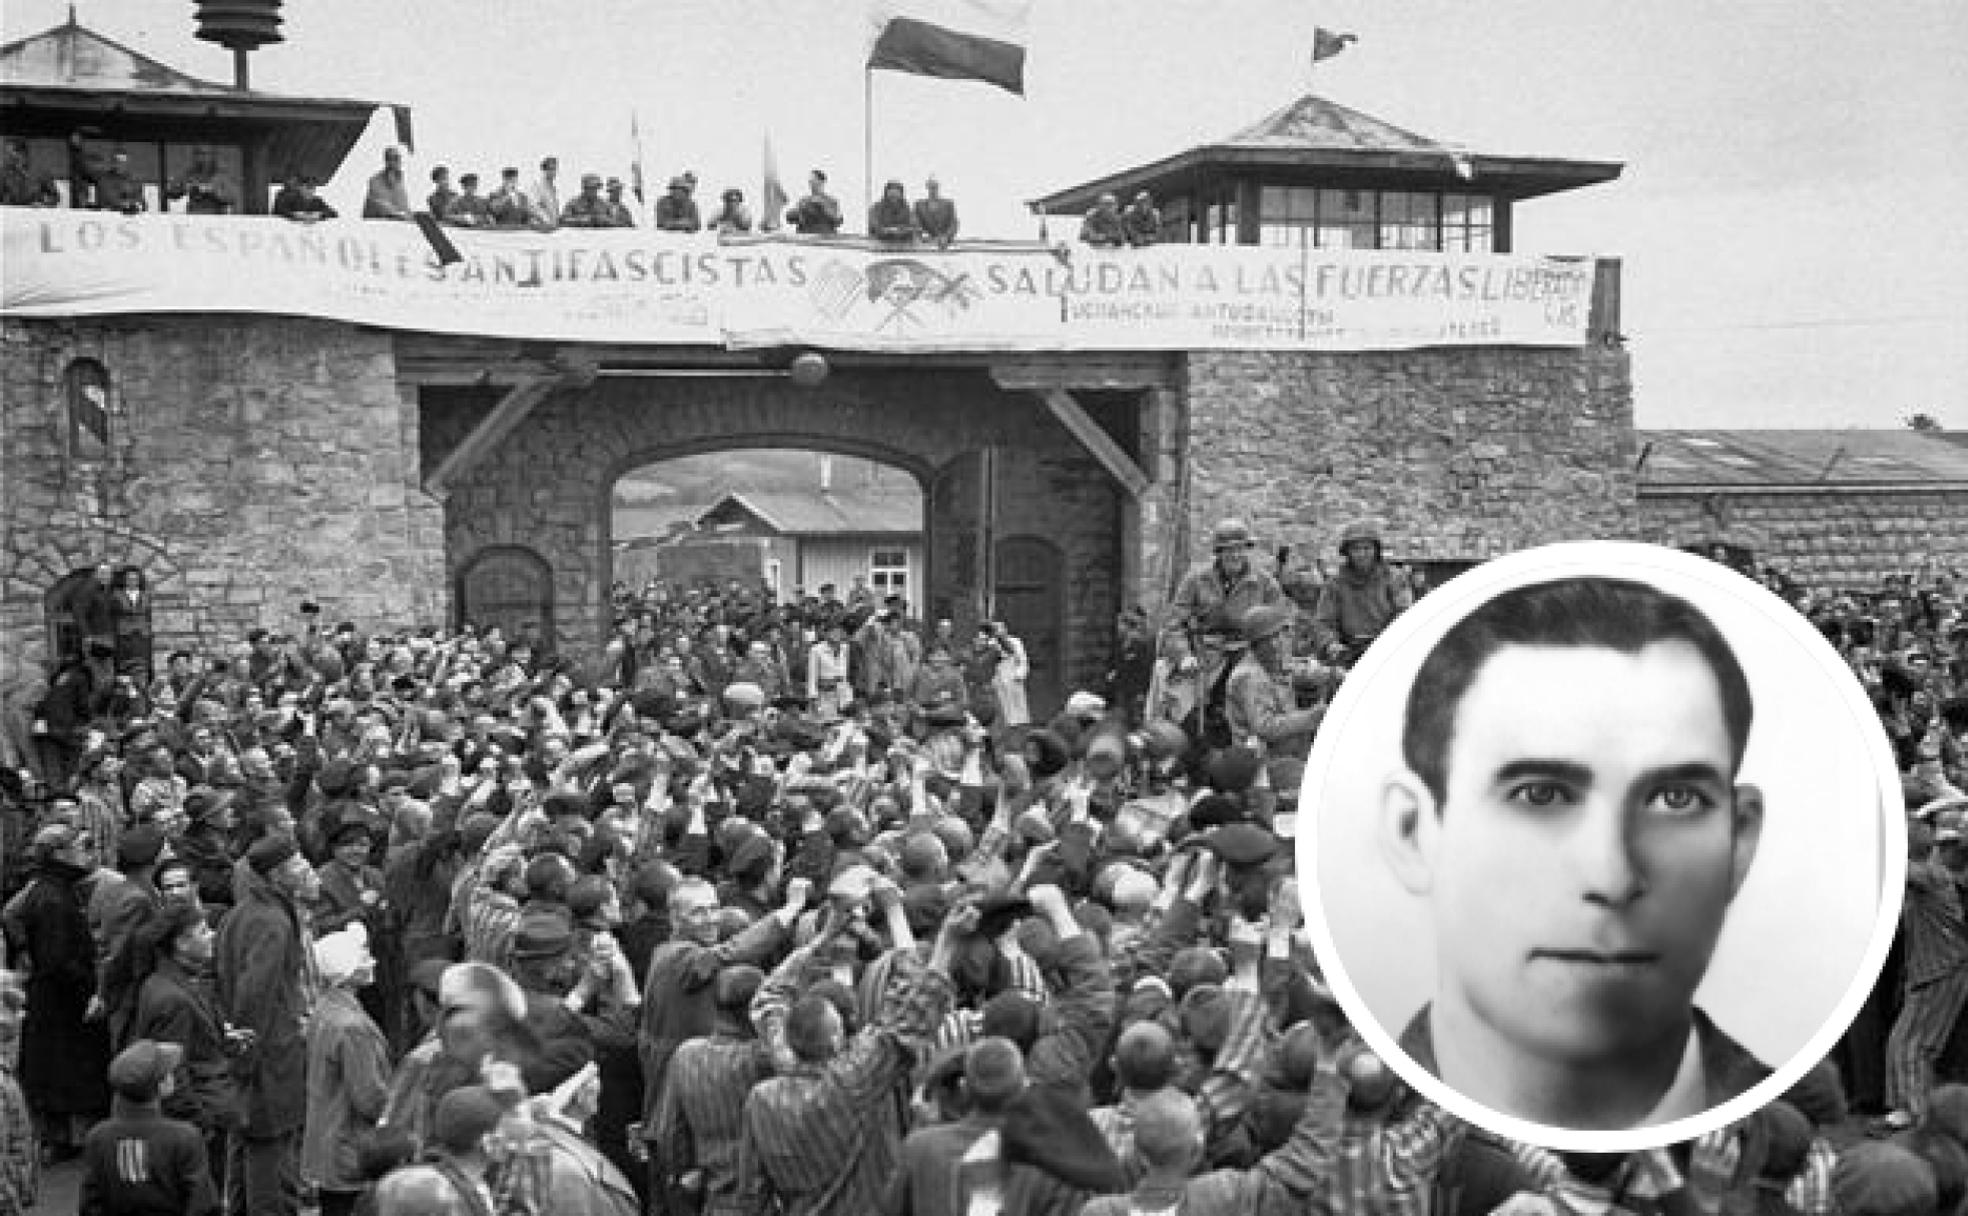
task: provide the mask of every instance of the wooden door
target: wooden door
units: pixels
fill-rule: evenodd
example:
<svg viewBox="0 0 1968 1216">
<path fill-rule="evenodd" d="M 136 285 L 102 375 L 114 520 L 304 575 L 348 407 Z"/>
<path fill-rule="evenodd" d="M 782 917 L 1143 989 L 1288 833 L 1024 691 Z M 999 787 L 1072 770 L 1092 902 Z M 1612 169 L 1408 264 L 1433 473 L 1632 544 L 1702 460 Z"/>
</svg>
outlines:
<svg viewBox="0 0 1968 1216">
<path fill-rule="evenodd" d="M 1062 552 L 1052 542 L 1036 536 L 1003 537 L 996 546 L 995 613 L 1024 644 L 1032 670 L 1026 684 L 1033 721 L 1044 722 L 1059 711 L 1064 702 L 1065 572 Z"/>
<path fill-rule="evenodd" d="M 522 625 L 534 623 L 543 639 L 554 638 L 552 572 L 547 562 L 532 550 L 515 546 L 502 546 L 482 550 L 471 559 L 458 577 L 456 602 L 459 623 L 472 623 L 482 632 L 496 625 L 509 640 L 518 635 Z"/>
</svg>

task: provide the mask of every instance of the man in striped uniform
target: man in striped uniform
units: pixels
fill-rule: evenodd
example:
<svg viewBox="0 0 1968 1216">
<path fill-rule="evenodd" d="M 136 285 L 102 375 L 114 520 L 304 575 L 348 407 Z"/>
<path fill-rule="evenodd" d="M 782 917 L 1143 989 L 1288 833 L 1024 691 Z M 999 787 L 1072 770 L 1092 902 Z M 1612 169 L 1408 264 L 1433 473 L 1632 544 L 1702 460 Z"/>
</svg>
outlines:
<svg viewBox="0 0 1968 1216">
<path fill-rule="evenodd" d="M 858 1216 L 878 1209 L 900 1159 L 900 1137 L 889 1121 L 868 1118 L 868 1110 L 888 1096 L 915 1056 L 923 1053 L 950 1000 L 949 964 L 957 941 L 975 926 L 976 910 L 965 906 L 947 917 L 926 967 L 907 955 L 911 942 L 899 939 L 893 947 L 904 955 L 891 972 L 891 985 L 875 1020 L 848 1040 L 838 1009 L 824 994 L 795 995 L 798 978 L 845 927 L 845 918 L 831 911 L 817 941 L 796 951 L 774 971 L 753 1005 L 753 1018 L 782 1073 L 753 1090 L 746 1103 L 740 1155 L 740 1210 L 765 1211 L 774 1195 L 784 1216 Z"/>
<path fill-rule="evenodd" d="M 645 995 L 638 1032 L 638 1049 L 644 1080 L 644 1137 L 649 1141 L 652 1208 L 658 1213 L 667 1212 L 666 1189 L 671 1173 L 657 1136 L 672 1058 L 683 1043 L 716 1030 L 716 980 L 726 967 L 766 963 L 781 947 L 807 900 L 812 885 L 804 878 L 789 881 L 784 906 L 730 939 L 719 942 L 719 897 L 709 882 L 694 878 L 681 883 L 670 895 L 670 911 L 675 938 L 655 949 L 642 989 Z"/>
<path fill-rule="evenodd" d="M 700 1194 L 702 1216 L 745 1216 L 738 1198 L 738 1162 L 745 1101 L 752 1088 L 772 1074 L 770 1056 L 749 1025 L 748 1010 L 765 977 L 757 967 L 741 964 L 722 969 L 714 983 L 717 1022 L 713 1035 L 686 1040 L 671 1058 L 652 1136 L 660 1149 L 651 1158 L 662 1163 L 672 1192 Z"/>
<path fill-rule="evenodd" d="M 1964 925 L 1960 895 L 1949 871 L 1934 857 L 1934 832 L 1923 820 L 1908 824 L 1909 861 L 1902 918 L 1905 958 L 1903 1007 L 1888 1040 L 1888 1103 L 1893 1108 L 1886 1121 L 1895 1128 L 1910 1126 L 1924 1113 L 1933 1081 L 1934 1062 L 1945 1045 L 1968 996 L 1968 925 Z"/>
</svg>

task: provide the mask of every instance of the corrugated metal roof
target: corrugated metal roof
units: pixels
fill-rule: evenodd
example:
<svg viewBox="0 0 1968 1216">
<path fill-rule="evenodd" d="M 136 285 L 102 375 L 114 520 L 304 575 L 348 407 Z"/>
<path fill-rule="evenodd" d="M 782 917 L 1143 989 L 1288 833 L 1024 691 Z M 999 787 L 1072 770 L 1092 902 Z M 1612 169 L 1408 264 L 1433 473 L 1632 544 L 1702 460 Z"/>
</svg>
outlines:
<svg viewBox="0 0 1968 1216">
<path fill-rule="evenodd" d="M 1639 432 L 1638 439 L 1646 454 L 1638 472 L 1640 488 L 1687 486 L 1767 486 L 1968 484 L 1968 448 L 1934 435 L 1907 430 L 1668 430 Z"/>
<path fill-rule="evenodd" d="M 848 491 L 825 492 L 817 491 L 752 491 L 728 494 L 698 517 L 700 528 L 741 521 L 747 515 L 780 534 L 792 536 L 842 533 L 901 535 L 919 534 L 924 526 L 920 499 L 893 495 L 866 495 Z"/>
</svg>

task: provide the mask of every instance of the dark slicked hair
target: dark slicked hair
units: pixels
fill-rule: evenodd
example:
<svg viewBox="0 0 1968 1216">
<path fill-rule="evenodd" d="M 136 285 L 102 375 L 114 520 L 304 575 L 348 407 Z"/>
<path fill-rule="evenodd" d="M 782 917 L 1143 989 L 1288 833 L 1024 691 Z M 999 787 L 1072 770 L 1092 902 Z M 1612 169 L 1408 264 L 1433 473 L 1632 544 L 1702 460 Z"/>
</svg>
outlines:
<svg viewBox="0 0 1968 1216">
<path fill-rule="evenodd" d="M 1689 601 L 1643 582 L 1586 577 L 1521 586 L 1494 597 L 1448 630 L 1423 662 L 1407 699 L 1401 745 L 1405 761 L 1433 795 L 1439 810 L 1446 803 L 1449 757 L 1457 709 L 1485 663 L 1506 646 L 1603 648 L 1634 656 L 1654 643 L 1684 641 L 1699 653 L 1716 678 L 1731 746 L 1732 769 L 1740 767 L 1753 719 L 1753 701 L 1746 676 L 1730 645 L 1706 615 Z"/>
</svg>

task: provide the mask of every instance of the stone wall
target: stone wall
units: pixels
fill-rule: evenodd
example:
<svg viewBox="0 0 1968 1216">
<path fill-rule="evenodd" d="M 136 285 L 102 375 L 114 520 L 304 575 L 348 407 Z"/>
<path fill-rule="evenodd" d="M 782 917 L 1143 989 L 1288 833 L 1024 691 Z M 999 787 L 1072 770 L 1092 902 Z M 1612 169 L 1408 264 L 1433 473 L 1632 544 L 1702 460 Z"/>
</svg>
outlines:
<svg viewBox="0 0 1968 1216">
<path fill-rule="evenodd" d="M 390 337 L 342 324 L 273 318 L 151 316 L 100 321 L 4 321 L 0 403 L 5 412 L 0 474 L 0 680 L 18 673 L 23 657 L 46 654 L 44 592 L 71 571 L 99 560 L 142 567 L 150 579 L 158 656 L 177 646 L 211 648 L 238 641 L 252 627 L 294 627 L 300 601 L 315 599 L 330 622 L 349 618 L 365 628 L 441 621 L 446 605 L 439 508 L 420 491 L 416 420 L 403 416 Z M 97 359 L 112 377 L 107 448 L 71 433 L 64 374 L 76 358 Z"/>
<path fill-rule="evenodd" d="M 1391 553 L 1419 559 L 1480 558 L 1551 539 L 1637 535 L 1628 362 L 1622 350 L 1465 349 L 1362 354 L 1190 354 L 1175 386 L 1142 393 L 1132 409 L 1102 406 L 1109 431 L 1148 473 L 1147 493 L 1133 501 L 1034 395 L 1000 390 L 980 365 L 844 368 L 813 390 L 776 378 L 607 378 L 548 397 L 435 504 L 420 484 L 499 401 L 499 389 L 400 388 L 391 337 L 345 325 L 273 318 L 151 317 L 102 322 L 7 322 L 0 502 L 6 532 L 0 678 L 44 632 L 43 592 L 56 580 L 99 557 L 141 565 L 152 575 L 159 647 L 230 642 L 255 625 L 286 626 L 304 597 L 365 627 L 448 620 L 457 579 L 479 556 L 505 554 L 508 583 L 536 561 L 562 646 L 581 655 L 601 639 L 613 561 L 608 494 L 624 471 L 669 457 L 749 446 L 805 447 L 876 458 L 911 472 L 925 490 L 929 533 L 919 607 L 969 626 L 983 609 L 982 504 L 996 501 L 998 538 L 1041 537 L 1058 549 L 1060 679 L 1067 688 L 1095 683 L 1109 662 L 1114 615 L 1126 601 L 1157 607 L 1178 574 L 1206 551 L 1208 528 L 1226 514 L 1249 518 L 1266 547 L 1286 543 L 1327 553 L 1346 522 L 1364 515 L 1382 520 Z M 100 358 L 116 378 L 108 449 L 77 450 L 60 387 L 70 359 Z M 984 449 L 996 450 L 993 494 L 984 494 Z"/>
<path fill-rule="evenodd" d="M 1844 590 L 1877 588 L 1885 575 L 1915 569 L 1930 556 L 1942 566 L 1968 572 L 1968 490 L 1866 490 L 1715 493 L 1648 486 L 1639 497 L 1640 538 L 1678 547 L 1724 543 L 1750 549 L 1758 565 L 1771 564 L 1809 587 Z"/>
<path fill-rule="evenodd" d="M 1478 559 L 1541 543 L 1588 538 L 1632 538 L 1636 533 L 1635 445 L 1628 355 L 1622 349 L 1487 348 L 1331 354 L 1191 352 L 1186 385 L 1188 480 L 1171 520 L 1181 528 L 1175 543 L 1189 563 L 1206 559 L 1209 531 L 1221 517 L 1244 517 L 1267 550 L 1283 544 L 1333 557 L 1338 536 L 1349 522 L 1366 517 L 1381 522 L 1389 555 L 1426 560 Z"/>
</svg>

